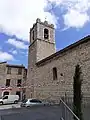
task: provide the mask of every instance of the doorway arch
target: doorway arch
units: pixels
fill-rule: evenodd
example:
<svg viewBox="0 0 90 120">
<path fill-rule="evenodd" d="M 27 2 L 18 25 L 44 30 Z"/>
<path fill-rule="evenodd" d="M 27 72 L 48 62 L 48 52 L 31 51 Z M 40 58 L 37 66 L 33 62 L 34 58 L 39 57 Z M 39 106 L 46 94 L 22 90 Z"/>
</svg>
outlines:
<svg viewBox="0 0 90 120">
<path fill-rule="evenodd" d="M 8 95 L 9 95 L 9 91 L 4 91 L 3 94 L 3 96 Z"/>
</svg>

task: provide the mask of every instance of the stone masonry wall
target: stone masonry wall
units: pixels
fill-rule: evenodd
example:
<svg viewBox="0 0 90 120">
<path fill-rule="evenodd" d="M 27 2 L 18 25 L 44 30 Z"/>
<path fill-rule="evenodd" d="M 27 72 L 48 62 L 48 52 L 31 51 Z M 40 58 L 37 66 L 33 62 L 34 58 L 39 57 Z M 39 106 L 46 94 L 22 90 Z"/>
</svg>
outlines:
<svg viewBox="0 0 90 120">
<path fill-rule="evenodd" d="M 19 79 L 23 80 L 20 82 L 22 82 L 21 86 L 25 86 L 27 84 L 25 83 L 27 78 L 25 71 L 26 72 L 24 67 L 20 67 L 22 68 L 22 73 L 20 76 L 18 73 L 18 69 L 20 68 L 16 67 L 11 67 L 11 74 L 7 74 L 7 64 L 3 64 L 5 63 L 1 64 L 0 65 L 0 86 L 3 86 L 5 89 L 6 85 L 6 79 L 10 79 L 10 87 L 12 87 L 12 90 L 0 90 L 0 96 L 4 95 L 3 94 L 3 92 L 8 91 L 9 91 L 10 94 L 16 94 L 16 91 L 20 91 L 17 87 L 17 80 Z M 13 89 L 16 87 L 18 89 Z M 22 91 L 21 89 L 21 93 L 22 95 Z"/>
<path fill-rule="evenodd" d="M 4 87 L 6 78 L 6 64 L 5 63 L 1 63 L 0 66 L 0 87 Z M 0 96 L 2 96 L 2 90 L 0 90 Z"/>
<path fill-rule="evenodd" d="M 42 40 L 38 40 L 36 41 L 37 43 L 37 47 L 36 45 L 37 49 L 37 54 L 36 58 L 37 58 L 36 62 L 37 62 L 47 57 L 56 52 L 55 47 L 55 43 L 51 43 L 47 41 Z"/>
<path fill-rule="evenodd" d="M 6 64 L 4 63 L 2 64 L 0 64 L 0 85 L 1 87 L 4 83 L 5 85 L 6 73 Z"/>
<path fill-rule="evenodd" d="M 85 96 L 90 96 L 90 41 L 87 42 L 82 44 L 78 46 L 73 48 L 74 49 L 70 49 L 67 51 L 62 53 L 56 57 L 45 62 L 42 65 L 36 66 L 33 68 L 35 70 L 30 72 L 31 76 L 33 73 L 33 77 L 29 79 L 33 79 L 34 83 L 34 97 L 42 99 L 46 99 L 50 100 L 58 98 L 65 95 L 66 93 L 68 96 L 72 96 L 73 94 L 73 78 L 75 71 L 75 67 L 78 63 L 81 66 L 83 81 L 82 89 L 84 97 Z M 53 67 L 56 67 L 57 69 L 58 78 L 57 80 L 53 80 Z M 30 94 L 29 91 L 28 94 Z"/>
</svg>

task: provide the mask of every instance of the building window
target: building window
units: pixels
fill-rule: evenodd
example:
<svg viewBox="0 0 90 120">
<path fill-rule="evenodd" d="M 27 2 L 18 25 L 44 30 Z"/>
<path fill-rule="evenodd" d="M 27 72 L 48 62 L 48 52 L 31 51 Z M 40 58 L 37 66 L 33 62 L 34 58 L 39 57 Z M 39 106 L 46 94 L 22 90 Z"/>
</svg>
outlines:
<svg viewBox="0 0 90 120">
<path fill-rule="evenodd" d="M 18 68 L 18 75 L 21 75 L 22 73 L 22 68 Z"/>
<path fill-rule="evenodd" d="M 9 92 L 7 91 L 6 90 L 3 94 L 3 96 L 8 95 L 9 95 Z M 9 96 L 7 96 L 7 97 L 8 97 Z"/>
<path fill-rule="evenodd" d="M 53 80 L 57 80 L 57 68 L 55 66 L 53 69 Z"/>
<path fill-rule="evenodd" d="M 11 74 L 11 67 L 7 67 L 7 74 Z"/>
<path fill-rule="evenodd" d="M 34 30 L 32 34 L 33 34 L 32 36 L 33 41 L 34 40 Z"/>
<path fill-rule="evenodd" d="M 21 87 L 21 81 L 23 80 L 19 79 L 17 81 L 17 87 Z"/>
<path fill-rule="evenodd" d="M 6 86 L 9 87 L 10 85 L 10 79 L 6 79 Z"/>
<path fill-rule="evenodd" d="M 44 39 L 48 39 L 49 38 L 49 34 L 48 29 L 45 28 L 44 31 Z"/>
</svg>

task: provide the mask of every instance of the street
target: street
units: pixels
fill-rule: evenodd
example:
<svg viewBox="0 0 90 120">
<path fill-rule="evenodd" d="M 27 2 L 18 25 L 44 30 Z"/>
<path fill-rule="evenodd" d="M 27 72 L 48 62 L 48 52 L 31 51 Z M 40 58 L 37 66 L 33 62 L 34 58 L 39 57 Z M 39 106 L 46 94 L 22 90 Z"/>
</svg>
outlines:
<svg viewBox="0 0 90 120">
<path fill-rule="evenodd" d="M 37 107 L 23 108 L 14 108 L 10 109 L 0 110 L 0 114 L 1 118 L 0 120 L 47 120 L 45 119 L 50 120 L 60 120 L 60 106 L 39 106 Z"/>
<path fill-rule="evenodd" d="M 1 105 L 0 103 L 0 110 L 13 108 L 19 108 L 20 106 L 20 102 L 17 104 L 13 104 Z"/>
</svg>

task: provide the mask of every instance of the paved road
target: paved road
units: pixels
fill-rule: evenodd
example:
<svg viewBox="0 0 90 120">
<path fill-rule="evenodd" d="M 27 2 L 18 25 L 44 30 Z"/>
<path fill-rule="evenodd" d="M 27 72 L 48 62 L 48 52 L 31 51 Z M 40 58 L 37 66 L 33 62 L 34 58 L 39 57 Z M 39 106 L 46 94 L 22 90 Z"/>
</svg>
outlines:
<svg viewBox="0 0 90 120">
<path fill-rule="evenodd" d="M 0 110 L 0 115 L 2 119 L 0 119 L 1 120 L 60 120 L 60 115 L 61 111 L 60 110 L 60 106 L 39 106 L 41 107 L 37 107 L 25 108 L 21 108 L 13 109 L 15 108 L 12 109 Z"/>
<path fill-rule="evenodd" d="M 20 102 L 17 104 L 13 104 L 1 105 L 0 103 L 0 110 L 13 108 L 19 108 L 21 103 Z"/>
</svg>

